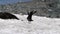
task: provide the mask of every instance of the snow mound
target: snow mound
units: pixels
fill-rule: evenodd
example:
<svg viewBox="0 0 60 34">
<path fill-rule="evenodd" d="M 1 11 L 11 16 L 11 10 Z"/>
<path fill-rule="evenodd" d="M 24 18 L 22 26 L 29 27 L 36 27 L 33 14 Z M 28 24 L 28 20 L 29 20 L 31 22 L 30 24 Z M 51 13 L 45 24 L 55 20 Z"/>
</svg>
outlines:
<svg viewBox="0 0 60 34">
<path fill-rule="evenodd" d="M 15 14 L 20 20 L 13 19 L 3 20 L 5 19 L 0 19 L 0 34 L 60 34 L 60 19 L 55 19 L 43 17 L 38 16 L 34 16 L 31 18 L 35 21 L 29 22 L 28 22 L 26 18 L 28 16 L 26 15 L 21 15 Z"/>
</svg>

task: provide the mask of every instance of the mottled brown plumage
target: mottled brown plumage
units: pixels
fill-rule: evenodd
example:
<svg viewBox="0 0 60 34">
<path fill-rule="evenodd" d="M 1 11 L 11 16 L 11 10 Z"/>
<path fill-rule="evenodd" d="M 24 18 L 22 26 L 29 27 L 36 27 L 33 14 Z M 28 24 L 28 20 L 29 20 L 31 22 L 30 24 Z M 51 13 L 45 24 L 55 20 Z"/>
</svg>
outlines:
<svg viewBox="0 0 60 34">
<path fill-rule="evenodd" d="M 36 13 L 36 11 L 30 11 L 32 12 L 27 12 L 28 14 L 27 20 L 30 21 L 34 21 L 32 19 L 32 15 Z"/>
</svg>

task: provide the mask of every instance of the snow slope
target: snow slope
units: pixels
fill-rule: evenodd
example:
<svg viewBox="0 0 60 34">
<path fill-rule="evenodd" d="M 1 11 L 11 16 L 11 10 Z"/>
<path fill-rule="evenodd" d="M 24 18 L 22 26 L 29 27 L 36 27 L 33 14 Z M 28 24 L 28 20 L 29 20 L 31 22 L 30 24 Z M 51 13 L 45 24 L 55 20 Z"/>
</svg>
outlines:
<svg viewBox="0 0 60 34">
<path fill-rule="evenodd" d="M 5 19 L 0 19 L 0 34 L 60 34 L 60 19 L 54 18 L 56 19 L 52 18 L 54 19 L 50 18 L 43 17 L 37 16 L 33 16 L 33 20 L 35 21 L 29 22 L 28 22 L 26 18 L 28 16 L 26 15 L 21 15 L 15 14 L 20 20 L 13 19 L 3 20 Z"/>
</svg>

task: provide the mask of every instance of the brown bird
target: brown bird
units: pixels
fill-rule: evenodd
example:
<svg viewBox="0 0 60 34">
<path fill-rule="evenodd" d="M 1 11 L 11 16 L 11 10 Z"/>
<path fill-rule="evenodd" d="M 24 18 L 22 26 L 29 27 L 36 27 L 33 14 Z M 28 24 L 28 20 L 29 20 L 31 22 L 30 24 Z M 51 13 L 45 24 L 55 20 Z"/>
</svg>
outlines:
<svg viewBox="0 0 60 34">
<path fill-rule="evenodd" d="M 32 15 L 36 13 L 38 11 L 30 11 L 32 12 L 27 12 L 28 14 L 27 20 L 30 21 L 34 21 L 32 19 Z"/>
</svg>

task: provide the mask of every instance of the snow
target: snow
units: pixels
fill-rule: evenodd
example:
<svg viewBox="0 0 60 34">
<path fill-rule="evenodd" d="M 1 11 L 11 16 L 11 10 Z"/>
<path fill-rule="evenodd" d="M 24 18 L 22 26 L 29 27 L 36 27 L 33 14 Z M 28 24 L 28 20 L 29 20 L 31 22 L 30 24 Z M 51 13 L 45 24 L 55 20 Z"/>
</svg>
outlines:
<svg viewBox="0 0 60 34">
<path fill-rule="evenodd" d="M 28 16 L 26 15 L 13 14 L 16 15 L 20 20 L 13 19 L 9 19 L 5 20 L 4 19 L 0 19 L 0 34 L 60 34 L 60 19 L 54 18 L 48 18 L 44 17 L 36 16 L 33 15 L 32 19 L 35 21 L 29 22 L 28 22 L 26 18 Z"/>
</svg>

